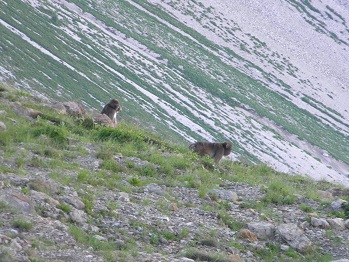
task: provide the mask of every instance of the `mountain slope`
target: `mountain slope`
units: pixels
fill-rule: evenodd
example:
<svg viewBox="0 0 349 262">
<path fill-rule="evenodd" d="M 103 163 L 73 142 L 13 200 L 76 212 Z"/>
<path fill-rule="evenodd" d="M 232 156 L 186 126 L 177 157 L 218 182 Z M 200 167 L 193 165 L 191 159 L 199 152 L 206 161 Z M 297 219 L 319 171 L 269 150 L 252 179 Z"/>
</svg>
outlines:
<svg viewBox="0 0 349 262">
<path fill-rule="evenodd" d="M 347 108 L 349 76 L 348 55 L 349 32 L 347 23 L 349 19 L 348 4 L 339 1 L 326 5 L 318 1 L 307 2 L 285 1 L 277 3 L 260 3 L 241 1 L 115 1 L 16 1 L 9 3 L 1 1 L 1 70 L 2 81 L 15 82 L 21 88 L 34 90 L 47 96 L 62 100 L 78 100 L 92 109 L 100 109 L 112 96 L 120 99 L 124 108 L 119 119 L 136 122 L 182 143 L 197 140 L 232 140 L 235 148 L 233 158 L 241 161 L 264 162 L 283 172 L 306 174 L 317 179 L 323 179 L 348 185 L 349 162 L 348 141 L 349 125 Z"/>
</svg>

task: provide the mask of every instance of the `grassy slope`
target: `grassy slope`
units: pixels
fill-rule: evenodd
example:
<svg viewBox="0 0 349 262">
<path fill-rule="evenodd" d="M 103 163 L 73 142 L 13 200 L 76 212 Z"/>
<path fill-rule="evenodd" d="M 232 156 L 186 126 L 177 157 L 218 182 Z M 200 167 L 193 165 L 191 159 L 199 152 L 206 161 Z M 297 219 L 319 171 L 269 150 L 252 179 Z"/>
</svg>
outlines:
<svg viewBox="0 0 349 262">
<path fill-rule="evenodd" d="M 302 177 L 279 173 L 264 165 L 255 165 L 247 166 L 225 160 L 219 167 L 213 168 L 213 160 L 205 158 L 199 158 L 181 146 L 172 143 L 131 124 L 122 123 L 116 129 L 104 128 L 91 128 L 82 121 L 64 115 L 60 115 L 48 108 L 41 105 L 40 101 L 26 93 L 16 91 L 0 85 L 0 109 L 8 113 L 0 115 L 0 120 L 8 126 L 8 131 L 0 131 L 0 151 L 4 158 L 6 165 L 1 166 L 0 173 L 5 175 L 8 173 L 26 175 L 26 168 L 44 168 L 49 173 L 51 178 L 70 187 L 83 188 L 92 193 L 88 196 L 82 196 L 86 206 L 85 211 L 90 215 L 93 202 L 94 194 L 103 192 L 103 188 L 119 190 L 125 192 L 133 192 L 133 189 L 121 182 L 121 174 L 127 174 L 128 181 L 132 186 L 141 187 L 153 183 L 170 187 L 188 187 L 197 189 L 198 196 L 203 198 L 207 196 L 207 191 L 217 187 L 217 181 L 232 181 L 248 183 L 252 186 L 259 185 L 264 189 L 265 196 L 261 202 L 245 201 L 245 208 L 252 208 L 261 213 L 266 213 L 272 216 L 271 207 L 294 204 L 297 197 L 302 196 L 319 201 L 317 190 L 327 190 L 334 186 L 324 182 L 315 182 Z M 71 233 L 80 243 L 91 245 L 109 261 L 117 254 L 130 252 L 134 249 L 116 250 L 113 245 L 94 243 L 88 234 L 71 224 Z M 74 164 L 74 159 L 87 154 L 83 144 L 93 144 L 100 149 L 97 157 L 103 160 L 98 172 L 93 171 Z M 43 111 L 43 117 L 34 121 L 18 116 L 12 109 L 10 102 L 18 101 L 27 107 Z M 112 157 L 120 153 L 125 156 L 148 161 L 148 166 L 141 168 L 136 168 L 133 162 L 129 162 L 126 167 L 116 164 Z M 266 259 L 277 256 L 287 258 L 289 254 L 294 259 L 304 257 L 293 253 L 266 249 L 255 254 Z M 214 212 L 220 213 L 223 222 L 232 227 L 229 215 L 225 213 L 224 205 L 215 206 Z M 311 252 L 305 255 L 310 262 L 319 259 L 318 252 Z M 24 187 L 21 191 L 25 193 L 29 190 Z M 72 176 L 71 172 L 76 172 L 77 176 Z M 20 144 L 21 150 L 16 150 Z M 337 213 L 343 217 L 346 215 Z"/>
<path fill-rule="evenodd" d="M 349 156 L 347 150 L 349 143 L 345 136 L 328 125 L 322 123 L 319 119 L 294 105 L 283 96 L 270 90 L 267 86 L 249 77 L 223 62 L 215 52 L 219 50 L 224 52 L 228 58 L 236 59 L 237 55 L 213 44 L 203 37 L 175 20 L 159 9 L 141 1 L 135 1 L 156 16 L 161 18 L 193 37 L 194 41 L 163 24 L 153 17 L 129 4 L 127 1 L 105 2 L 105 6 L 98 6 L 92 1 L 74 1 L 80 8 L 119 33 L 139 42 L 149 50 L 160 56 L 159 60 L 167 60 L 167 65 L 157 62 L 147 65 L 150 61 L 140 54 L 132 56 L 129 52 L 134 51 L 122 42 L 112 38 L 115 45 L 105 48 L 104 39 L 110 39 L 106 34 L 94 25 L 73 15 L 67 10 L 58 10 L 49 3 L 43 8 L 35 9 L 20 1 L 13 1 L 11 5 L 1 2 L 1 18 L 25 34 L 41 46 L 73 67 L 75 71 L 69 69 L 61 63 L 42 53 L 1 25 L 2 48 L 7 52 L 2 52 L 1 63 L 12 65 L 13 71 L 18 81 L 25 81 L 33 88 L 57 99 L 81 100 L 93 108 L 99 108 L 98 101 L 106 101 L 111 96 L 122 97 L 126 96 L 124 118 L 128 120 L 140 120 L 142 125 L 153 127 L 166 136 L 171 137 L 173 141 L 183 141 L 182 137 L 168 128 L 168 124 L 164 120 L 172 122 L 175 127 L 195 138 L 200 138 L 200 134 L 193 132 L 166 112 L 158 105 L 153 105 L 152 100 L 134 87 L 141 86 L 174 107 L 178 113 L 187 116 L 218 140 L 224 139 L 224 135 L 200 118 L 192 114 L 191 110 L 170 98 L 171 91 L 165 89 L 164 84 L 177 88 L 185 95 L 184 89 L 195 87 L 205 91 L 208 95 L 232 106 L 242 104 L 256 111 L 259 116 L 266 117 L 298 137 L 324 149 L 336 158 L 349 164 Z M 231 122 L 228 126 L 212 118 L 217 127 L 233 134 L 241 128 L 238 124 Z M 205 103 L 195 96 L 193 91 L 191 100 L 197 108 L 205 108 Z M 253 158 L 238 141 L 236 149 L 239 154 Z M 60 29 L 65 27 L 73 30 L 75 35 L 80 37 L 80 42 Z M 90 31 L 86 34 L 79 27 L 80 23 L 88 27 Z M 253 138 L 246 132 L 246 139 L 253 143 Z M 63 97 L 56 96 L 57 89 L 62 93 Z M 157 76 L 157 72 L 162 72 L 162 77 Z M 58 20 L 58 14 L 64 18 Z M 156 43 L 153 39 L 162 39 Z M 256 68 L 264 74 L 261 68 Z M 205 119 L 211 119 L 208 114 Z M 220 78 L 215 78 L 218 73 Z"/>
</svg>

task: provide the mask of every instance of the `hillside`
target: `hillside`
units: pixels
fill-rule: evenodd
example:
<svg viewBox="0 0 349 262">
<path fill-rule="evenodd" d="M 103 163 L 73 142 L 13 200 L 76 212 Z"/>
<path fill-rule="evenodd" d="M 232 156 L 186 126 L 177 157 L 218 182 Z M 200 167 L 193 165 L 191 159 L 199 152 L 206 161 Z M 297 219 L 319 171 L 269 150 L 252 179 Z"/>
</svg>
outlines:
<svg viewBox="0 0 349 262">
<path fill-rule="evenodd" d="M 279 171 L 306 175 L 318 180 L 323 179 L 349 186 L 349 160 L 349 113 L 347 107 L 349 78 L 348 66 L 349 48 L 349 8 L 346 1 L 296 1 L 292 0 L 274 1 L 164 1 L 122 0 L 118 1 L 76 0 L 45 1 L 41 0 L 17 0 L 13 1 L 0 1 L 0 30 L 1 35 L 0 70 L 1 81 L 27 91 L 62 101 L 78 101 L 91 110 L 100 110 L 104 103 L 113 97 L 120 99 L 124 109 L 120 115 L 121 119 L 141 125 L 183 145 L 195 140 L 223 141 L 228 139 L 234 143 L 233 159 L 245 163 L 265 163 Z"/>
<path fill-rule="evenodd" d="M 172 143 L 129 123 L 122 122 L 115 128 L 95 126 L 90 118 L 92 111 L 74 118 L 51 100 L 42 100 L 36 96 L 1 85 L 0 92 L 0 262 L 25 261 L 37 262 L 52 261 L 70 261 L 83 262 L 102 261 L 176 262 L 212 261 L 225 262 L 252 261 L 332 261 L 348 258 L 349 220 L 348 189 L 324 181 L 318 182 L 302 177 L 277 172 L 263 164 L 257 165 L 246 165 L 226 159 L 216 166 L 210 158 L 199 158 L 185 147 Z"/>
</svg>

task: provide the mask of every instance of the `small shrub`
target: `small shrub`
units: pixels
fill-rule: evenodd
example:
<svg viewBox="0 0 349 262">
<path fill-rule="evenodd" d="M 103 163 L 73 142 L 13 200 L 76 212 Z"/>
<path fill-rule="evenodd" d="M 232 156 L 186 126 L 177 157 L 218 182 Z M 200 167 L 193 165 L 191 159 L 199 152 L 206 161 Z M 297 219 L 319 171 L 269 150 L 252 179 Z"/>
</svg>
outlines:
<svg viewBox="0 0 349 262">
<path fill-rule="evenodd" d="M 82 182 L 86 182 L 90 176 L 90 172 L 87 170 L 83 170 L 79 172 L 77 177 L 78 181 Z"/>
<path fill-rule="evenodd" d="M 229 214 L 225 212 L 222 212 L 218 214 L 218 218 L 233 231 L 237 231 L 244 227 L 244 223 L 234 220 Z"/>
<path fill-rule="evenodd" d="M 137 186 L 141 186 L 142 183 L 140 182 L 142 181 L 137 178 L 134 177 L 129 180 L 128 181 L 131 185 L 139 187 Z"/>
<path fill-rule="evenodd" d="M 22 218 L 17 218 L 19 219 L 14 220 L 12 224 L 13 227 L 23 231 L 30 231 L 28 230 L 32 229 L 33 225 L 32 223 L 27 221 Z"/>
<path fill-rule="evenodd" d="M 111 151 L 112 150 L 109 150 L 105 148 L 103 148 L 103 149 L 98 152 L 97 152 L 96 156 L 98 159 L 107 160 L 111 160 L 113 155 Z"/>
<path fill-rule="evenodd" d="M 64 127 L 59 127 L 47 124 L 43 124 L 45 125 L 40 127 L 32 129 L 32 135 L 33 133 L 34 137 L 38 137 L 42 135 L 45 135 L 52 139 L 53 141 L 59 145 L 66 145 L 68 142 L 67 133 Z"/>
<path fill-rule="evenodd" d="M 305 212 L 308 213 L 314 212 L 313 211 L 312 207 L 309 207 L 311 206 L 304 204 L 306 203 L 302 203 L 300 206 L 300 209 Z"/>
<path fill-rule="evenodd" d="M 101 165 L 101 168 L 115 172 L 121 172 L 125 171 L 125 168 L 113 160 L 104 160 Z"/>
<path fill-rule="evenodd" d="M 143 133 L 138 130 L 132 129 L 134 128 L 129 128 L 123 125 L 119 125 L 118 128 L 103 128 L 97 131 L 96 134 L 96 139 L 102 141 L 116 141 L 122 143 L 132 142 L 136 142 L 139 143 L 143 141 L 142 135 Z"/>
<path fill-rule="evenodd" d="M 5 202 L 1 201 L 0 202 L 0 210 L 6 209 L 7 208 L 7 204 Z"/>
<path fill-rule="evenodd" d="M 80 125 L 84 128 L 88 130 L 91 130 L 95 128 L 95 124 L 92 118 L 84 118 L 80 120 Z"/>
<path fill-rule="evenodd" d="M 138 171 L 140 175 L 150 177 L 157 177 L 158 175 L 156 170 L 154 166 L 152 165 L 148 165 L 142 168 L 139 168 Z"/>
<path fill-rule="evenodd" d="M 220 246 L 219 245 L 217 240 L 213 238 L 208 238 L 210 239 L 206 238 L 208 239 L 202 239 L 199 243 L 204 246 L 216 247 Z"/>
<path fill-rule="evenodd" d="M 59 209 L 60 209 L 66 213 L 69 213 L 71 210 L 71 208 L 68 204 L 62 203 L 56 207 Z"/>
<path fill-rule="evenodd" d="M 89 195 L 85 195 L 81 197 L 82 201 L 85 205 L 85 212 L 90 215 L 92 214 L 93 202 L 93 200 L 91 196 Z"/>
<path fill-rule="evenodd" d="M 27 195 L 31 192 L 30 191 L 27 187 L 23 187 L 21 190 L 23 194 Z"/>
<path fill-rule="evenodd" d="M 346 205 L 344 209 L 344 214 L 346 219 L 349 219 L 349 205 Z"/>
<path fill-rule="evenodd" d="M 186 251 L 185 256 L 196 261 L 200 261 L 217 262 L 222 262 L 229 261 L 229 260 L 226 256 L 226 255 L 220 253 L 210 252 L 210 253 L 203 251 L 195 249 L 190 249 Z"/>
<path fill-rule="evenodd" d="M 292 193 L 291 189 L 281 181 L 279 180 L 280 181 L 275 181 L 271 182 L 271 183 L 266 191 L 266 195 L 263 199 L 263 202 L 267 203 L 271 203 L 279 205 L 286 204 L 292 204 L 295 202 L 296 198 Z"/>
<path fill-rule="evenodd" d="M 135 163 L 130 161 L 129 160 L 126 164 L 128 168 L 135 168 Z"/>
<path fill-rule="evenodd" d="M 182 239 L 186 238 L 189 236 L 190 230 L 188 228 L 185 228 L 181 229 L 181 230 L 179 234 L 179 238 Z"/>
</svg>

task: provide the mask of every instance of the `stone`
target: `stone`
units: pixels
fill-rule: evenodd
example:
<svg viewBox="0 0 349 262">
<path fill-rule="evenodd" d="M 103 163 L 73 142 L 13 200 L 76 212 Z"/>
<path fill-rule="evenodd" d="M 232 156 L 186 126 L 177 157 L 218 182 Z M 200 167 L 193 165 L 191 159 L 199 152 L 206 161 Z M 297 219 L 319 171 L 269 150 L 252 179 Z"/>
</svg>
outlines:
<svg viewBox="0 0 349 262">
<path fill-rule="evenodd" d="M 76 102 L 67 102 L 63 103 L 63 104 L 66 109 L 66 112 L 70 115 L 74 117 L 80 117 L 85 115 L 86 113 L 86 112 L 83 106 Z"/>
<path fill-rule="evenodd" d="M 347 221 L 346 219 L 344 223 L 346 228 L 349 229 L 349 219 L 347 219 Z"/>
<path fill-rule="evenodd" d="M 229 190 L 217 190 L 216 189 L 208 191 L 208 195 L 212 198 L 217 198 L 223 200 L 229 201 L 236 202 L 238 201 L 238 197 L 237 193 Z"/>
<path fill-rule="evenodd" d="M 331 192 L 321 190 L 317 190 L 317 192 L 319 196 L 322 200 L 333 200 L 334 198 Z"/>
<path fill-rule="evenodd" d="M 183 257 L 181 259 L 180 257 L 180 262 L 195 262 L 195 260 L 189 258 Z"/>
<path fill-rule="evenodd" d="M 50 107 L 58 112 L 58 113 L 63 114 L 67 114 L 67 110 L 63 103 L 62 102 L 58 102 L 56 101 L 52 103 L 48 106 Z"/>
<path fill-rule="evenodd" d="M 160 186 L 156 184 L 148 184 L 145 188 L 144 190 L 150 193 L 155 193 L 155 194 L 163 196 L 166 195 L 166 191 Z"/>
<path fill-rule="evenodd" d="M 107 241 L 107 238 L 104 237 L 99 235 L 94 235 L 93 238 L 100 241 Z"/>
<path fill-rule="evenodd" d="M 86 217 L 86 213 L 84 211 L 75 209 L 69 213 L 70 217 L 71 218 L 73 222 L 82 223 L 80 224 L 86 223 L 87 219 Z"/>
<path fill-rule="evenodd" d="M 35 119 L 39 116 L 40 116 L 44 115 L 39 111 L 29 108 L 23 106 L 18 102 L 13 102 L 15 103 L 11 103 L 11 105 L 13 109 L 18 115 L 28 117 Z"/>
<path fill-rule="evenodd" d="M 55 206 L 56 207 L 60 205 L 60 202 L 58 200 L 54 199 L 46 194 L 42 192 L 38 192 L 38 191 L 33 190 L 32 189 L 31 194 L 33 197 L 33 198 L 43 201 L 47 202 L 51 205 Z"/>
<path fill-rule="evenodd" d="M 277 227 L 277 230 L 283 240 L 289 245 L 293 248 L 302 253 L 308 250 L 312 247 L 312 242 L 304 235 L 304 231 L 300 229 L 297 225 L 293 224 L 282 224 Z"/>
<path fill-rule="evenodd" d="M 348 202 L 344 200 L 340 199 L 337 200 L 331 203 L 330 207 L 335 211 L 337 211 L 342 210 L 347 204 L 348 206 Z"/>
<path fill-rule="evenodd" d="M 4 245 L 9 244 L 12 240 L 11 238 L 5 235 L 0 234 L 0 245 Z"/>
<path fill-rule="evenodd" d="M 327 221 L 331 227 L 332 228 L 338 230 L 344 230 L 346 226 L 345 225 L 344 220 L 341 218 L 334 218 L 332 219 L 327 219 Z"/>
<path fill-rule="evenodd" d="M 10 248 L 15 251 L 19 251 L 23 249 L 22 245 L 21 245 L 17 239 L 18 238 L 14 239 L 11 241 Z"/>
<path fill-rule="evenodd" d="M 280 247 L 281 250 L 284 251 L 288 251 L 290 247 L 287 245 L 281 244 Z"/>
<path fill-rule="evenodd" d="M 5 125 L 6 124 L 0 121 L 0 130 L 6 131 L 7 130 L 7 126 Z"/>
<path fill-rule="evenodd" d="M 105 114 L 97 114 L 97 113 L 92 115 L 93 122 L 97 125 L 108 127 L 116 128 L 114 127 L 116 127 L 116 123 L 115 123 Z"/>
<path fill-rule="evenodd" d="M 312 226 L 317 227 L 324 229 L 328 229 L 331 228 L 330 224 L 328 223 L 326 219 L 320 219 L 313 217 L 311 217 L 310 222 Z"/>
<path fill-rule="evenodd" d="M 5 193 L 4 195 L 0 195 L 0 200 L 4 202 L 9 206 L 18 211 L 22 213 L 35 213 L 34 207 L 32 201 L 26 196 L 20 193 L 13 192 L 11 193 Z"/>
<path fill-rule="evenodd" d="M 120 201 L 124 202 L 128 202 L 130 201 L 128 193 L 122 192 L 120 192 L 118 198 Z"/>
<path fill-rule="evenodd" d="M 275 227 L 273 224 L 267 223 L 248 223 L 247 226 L 248 229 L 254 233 L 255 233 L 258 239 L 264 239 L 262 240 L 273 239 L 275 236 Z"/>
<path fill-rule="evenodd" d="M 64 201 L 69 204 L 70 204 L 74 207 L 80 210 L 83 210 L 85 208 L 85 204 L 77 197 L 79 196 L 75 196 L 71 195 L 72 196 L 68 196 L 64 197 Z"/>
</svg>

